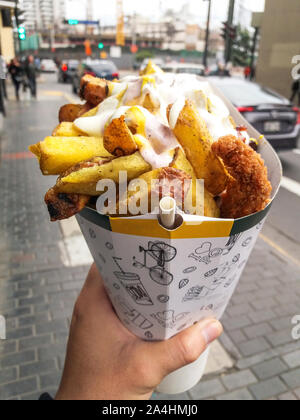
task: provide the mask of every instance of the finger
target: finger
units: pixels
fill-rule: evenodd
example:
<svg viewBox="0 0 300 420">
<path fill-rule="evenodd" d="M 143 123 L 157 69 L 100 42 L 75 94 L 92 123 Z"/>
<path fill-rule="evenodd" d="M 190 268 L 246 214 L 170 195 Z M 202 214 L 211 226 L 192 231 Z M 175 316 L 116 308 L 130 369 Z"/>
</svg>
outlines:
<svg viewBox="0 0 300 420">
<path fill-rule="evenodd" d="M 143 343 L 144 351 L 147 353 L 152 365 L 157 367 L 162 370 L 158 374 L 161 374 L 162 378 L 172 372 L 196 361 L 206 349 L 208 345 L 218 338 L 223 332 L 223 328 L 219 321 L 212 319 L 206 319 L 183 331 L 169 340 L 155 343 Z"/>
</svg>

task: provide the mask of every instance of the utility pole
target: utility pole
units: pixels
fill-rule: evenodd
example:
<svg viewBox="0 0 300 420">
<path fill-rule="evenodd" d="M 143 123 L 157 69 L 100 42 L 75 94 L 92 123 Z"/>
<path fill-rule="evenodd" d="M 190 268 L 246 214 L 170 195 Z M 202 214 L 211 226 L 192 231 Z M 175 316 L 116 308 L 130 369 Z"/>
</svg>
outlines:
<svg viewBox="0 0 300 420">
<path fill-rule="evenodd" d="M 256 52 L 258 38 L 260 30 L 260 28 L 259 27 L 255 27 L 255 30 L 253 38 L 253 42 L 251 54 L 251 62 L 250 66 L 251 70 L 251 79 L 253 79 L 254 69 L 255 54 Z"/>
<path fill-rule="evenodd" d="M 231 59 L 231 53 L 233 41 L 229 34 L 227 34 L 226 41 L 225 58 L 225 62 L 228 63 Z M 234 13 L 235 4 L 235 0 L 230 0 L 228 12 L 228 17 L 227 24 L 229 28 L 232 27 L 233 23 Z"/>
<path fill-rule="evenodd" d="M 19 23 L 18 12 L 19 0 L 15 0 L 15 17 L 17 29 L 19 28 Z M 22 51 L 21 50 L 21 41 L 19 37 L 19 36 L 17 37 L 18 41 L 18 52 Z"/>
<path fill-rule="evenodd" d="M 210 25 L 211 9 L 211 0 L 208 0 L 208 10 L 207 21 L 206 32 L 205 43 L 205 47 L 203 57 L 203 64 L 205 67 L 206 69 L 207 65 L 207 63 L 209 44 Z"/>
</svg>

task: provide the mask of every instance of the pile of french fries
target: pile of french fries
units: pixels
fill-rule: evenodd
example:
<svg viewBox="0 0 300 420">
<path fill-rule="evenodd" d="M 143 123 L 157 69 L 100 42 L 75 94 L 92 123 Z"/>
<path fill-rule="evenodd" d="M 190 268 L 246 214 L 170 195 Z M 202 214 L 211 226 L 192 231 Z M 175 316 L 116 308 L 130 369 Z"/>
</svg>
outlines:
<svg viewBox="0 0 300 420">
<path fill-rule="evenodd" d="M 82 105 L 67 104 L 59 110 L 59 124 L 50 136 L 30 147 L 30 151 L 37 157 L 43 175 L 59 175 L 55 185 L 46 193 L 45 200 L 52 221 L 61 220 L 72 216 L 81 211 L 85 206 L 92 205 L 101 192 L 97 191 L 97 183 L 104 178 L 118 183 L 120 171 L 126 171 L 128 182 L 134 179 L 142 179 L 147 182 L 149 197 L 151 192 L 151 180 L 172 177 L 189 178 L 192 186 L 199 179 L 204 180 L 205 189 L 203 215 L 216 218 L 221 216 L 215 198 L 225 190 L 229 176 L 222 160 L 213 153 L 211 147 L 213 140 L 204 120 L 200 115 L 193 101 L 187 99 L 178 116 L 175 126 L 171 128 L 170 120 L 171 104 L 163 108 L 155 95 L 156 79 L 164 77 L 161 70 L 150 62 L 145 70 L 135 82 L 140 82 L 140 90 L 129 94 L 128 87 L 132 81 L 115 81 L 111 82 L 86 75 L 81 82 L 80 96 L 86 102 Z M 154 167 L 142 152 L 144 139 L 151 144 L 160 158 L 160 153 L 170 155 L 168 166 Z M 85 131 L 85 127 L 100 121 L 100 117 L 105 114 L 107 101 L 117 101 L 120 112 L 115 118 L 108 117 L 102 130 L 97 128 Z M 145 121 L 141 114 L 151 115 L 153 126 L 159 126 L 159 133 L 166 133 L 165 137 L 145 130 Z M 165 147 L 164 138 L 176 138 L 177 143 L 171 150 Z M 131 200 L 133 193 L 129 193 L 125 200 Z M 144 85 L 149 85 L 151 89 L 142 90 Z M 188 213 L 190 209 L 182 209 Z"/>
</svg>

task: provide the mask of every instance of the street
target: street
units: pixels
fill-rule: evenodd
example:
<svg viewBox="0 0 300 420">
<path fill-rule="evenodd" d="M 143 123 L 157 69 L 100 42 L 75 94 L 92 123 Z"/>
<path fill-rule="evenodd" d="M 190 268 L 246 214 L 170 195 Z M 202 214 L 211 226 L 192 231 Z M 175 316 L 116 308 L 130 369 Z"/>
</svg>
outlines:
<svg viewBox="0 0 300 420">
<path fill-rule="evenodd" d="M 28 146 L 47 137 L 58 123 L 57 116 L 59 107 L 65 103 L 79 100 L 71 92 L 71 85 L 57 84 L 57 76 L 44 74 L 39 81 L 38 100 L 29 100 L 26 96 L 19 104 L 14 100 L 12 86 L 8 85 L 7 117 L 4 122 L 4 131 L 0 138 L 0 174 L 1 196 L 0 219 L 0 312 L 7 320 L 7 340 L 0 341 L 0 399 L 37 399 L 42 392 L 48 392 L 54 396 L 58 386 L 64 359 L 68 330 L 73 306 L 92 259 L 74 220 L 51 224 L 43 200 L 44 192 L 55 183 L 55 177 L 41 177 L 36 159 L 28 152 Z M 300 149 L 280 153 L 284 171 L 283 184 L 241 281 L 223 319 L 225 332 L 219 341 L 205 377 L 195 388 L 184 394 L 174 397 L 154 393 L 153 399 L 225 399 L 258 400 L 270 399 L 293 400 L 300 399 L 300 341 L 292 337 L 293 317 L 300 314 L 300 229 L 299 219 L 300 198 Z"/>
</svg>

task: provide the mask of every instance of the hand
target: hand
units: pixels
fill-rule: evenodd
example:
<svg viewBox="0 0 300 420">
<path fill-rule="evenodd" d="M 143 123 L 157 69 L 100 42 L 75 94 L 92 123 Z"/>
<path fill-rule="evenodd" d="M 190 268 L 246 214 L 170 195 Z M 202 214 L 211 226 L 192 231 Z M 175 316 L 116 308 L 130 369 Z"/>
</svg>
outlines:
<svg viewBox="0 0 300 420">
<path fill-rule="evenodd" d="M 86 282 L 76 303 L 71 324 L 69 340 L 65 365 L 60 387 L 55 400 L 144 400 L 150 398 L 154 390 L 161 382 L 166 375 L 198 359 L 210 343 L 220 336 L 222 332 L 222 326 L 217 320 L 208 319 L 198 323 L 167 341 L 157 342 L 146 342 L 136 337 L 124 327 L 117 317 L 105 291 L 101 277 L 94 264 L 88 275 Z"/>
</svg>

